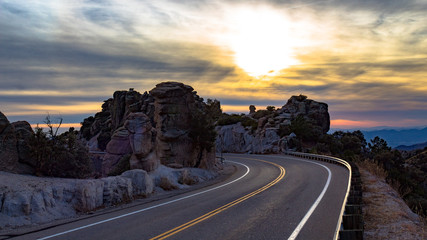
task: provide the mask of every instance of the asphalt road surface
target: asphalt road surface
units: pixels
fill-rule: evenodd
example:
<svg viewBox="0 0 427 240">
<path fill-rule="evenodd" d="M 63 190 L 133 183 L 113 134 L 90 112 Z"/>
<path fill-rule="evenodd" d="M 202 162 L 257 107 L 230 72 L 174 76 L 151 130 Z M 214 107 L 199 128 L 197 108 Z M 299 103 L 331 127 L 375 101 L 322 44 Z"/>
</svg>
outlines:
<svg viewBox="0 0 427 240">
<path fill-rule="evenodd" d="M 18 237 L 13 239 L 96 239 L 100 240 L 117 239 L 277 239 L 333 239 L 347 187 L 349 174 L 347 169 L 338 165 L 281 155 L 265 155 L 225 154 L 226 164 L 231 164 L 238 168 L 236 172 L 225 181 L 214 185 L 168 198 L 125 209 L 80 220 Z"/>
</svg>

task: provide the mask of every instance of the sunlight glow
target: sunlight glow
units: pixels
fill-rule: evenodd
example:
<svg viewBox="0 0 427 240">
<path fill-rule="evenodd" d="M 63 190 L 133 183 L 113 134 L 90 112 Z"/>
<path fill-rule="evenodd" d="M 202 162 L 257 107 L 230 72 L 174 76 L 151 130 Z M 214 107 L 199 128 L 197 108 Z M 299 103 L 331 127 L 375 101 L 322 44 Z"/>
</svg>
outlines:
<svg viewBox="0 0 427 240">
<path fill-rule="evenodd" d="M 293 48 L 297 45 L 291 29 L 290 22 L 284 15 L 277 12 L 272 9 L 266 8 L 253 9 L 249 8 L 244 8 L 234 12 L 230 20 L 232 30 L 229 36 L 229 44 L 232 50 L 235 54 L 235 60 L 236 64 L 247 72 L 250 76 L 257 77 L 267 75 L 274 75 L 280 70 L 298 63 L 294 56 Z"/>
</svg>

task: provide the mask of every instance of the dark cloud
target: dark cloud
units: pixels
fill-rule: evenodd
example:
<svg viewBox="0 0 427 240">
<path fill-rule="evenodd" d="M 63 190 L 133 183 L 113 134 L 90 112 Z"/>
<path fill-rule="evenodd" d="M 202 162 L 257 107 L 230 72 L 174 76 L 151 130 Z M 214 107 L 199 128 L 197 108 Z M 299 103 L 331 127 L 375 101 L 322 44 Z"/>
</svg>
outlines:
<svg viewBox="0 0 427 240">
<path fill-rule="evenodd" d="M 189 47 L 176 44 L 161 43 L 151 42 L 147 43 L 147 49 L 140 47 L 117 43 L 99 43 L 105 44 L 103 48 L 107 50 L 111 48 L 122 48 L 124 52 L 130 52 L 132 48 L 139 49 L 132 55 L 116 54 L 101 49 L 90 49 L 96 43 L 90 43 L 56 42 L 52 42 L 9 36 L 0 36 L 0 79 L 3 89 L 25 89 L 29 88 L 48 89 L 57 89 L 66 87 L 77 88 L 97 88 L 106 86 L 117 85 L 124 79 L 161 79 L 199 81 L 219 81 L 228 76 L 233 76 L 235 69 L 230 66 L 223 66 L 208 60 L 201 59 L 196 56 L 180 55 L 180 51 Z M 159 47 L 167 45 L 168 52 Z M 59 81 L 65 78 L 72 81 Z M 111 84 L 110 79 L 117 80 Z M 205 51 L 212 51 L 212 49 L 205 49 Z M 33 82 L 29 86 L 28 82 Z"/>
<path fill-rule="evenodd" d="M 0 2 L 0 8 L 3 9 L 3 10 L 15 15 L 29 15 L 29 12 L 25 10 L 24 10 L 18 6 L 8 2 Z"/>
<path fill-rule="evenodd" d="M 79 123 L 83 121 L 86 118 L 94 115 L 96 113 L 90 114 L 71 114 L 52 112 L 46 112 L 44 113 L 32 115 L 19 115 L 7 116 L 7 117 L 10 122 L 23 121 L 25 120 L 31 124 L 43 124 L 45 120 L 46 116 L 50 115 L 52 121 L 53 119 L 54 123 L 58 123 L 60 118 L 64 119 L 63 120 L 63 123 Z"/>
<path fill-rule="evenodd" d="M 223 105 L 245 106 L 248 106 L 248 110 L 250 105 L 261 106 L 266 106 L 270 105 L 275 106 L 282 106 L 286 104 L 287 100 L 275 100 L 255 99 L 239 99 L 225 98 L 221 98 L 219 99 L 218 99 L 221 103 Z"/>
<path fill-rule="evenodd" d="M 49 105 L 51 104 L 67 106 L 68 105 L 73 105 L 79 102 L 99 102 L 101 106 L 103 100 L 109 99 L 109 96 L 60 96 L 36 95 L 32 96 L 20 95 L 0 95 L 0 103 L 6 103 L 11 102 L 19 104 L 44 105 Z"/>
</svg>

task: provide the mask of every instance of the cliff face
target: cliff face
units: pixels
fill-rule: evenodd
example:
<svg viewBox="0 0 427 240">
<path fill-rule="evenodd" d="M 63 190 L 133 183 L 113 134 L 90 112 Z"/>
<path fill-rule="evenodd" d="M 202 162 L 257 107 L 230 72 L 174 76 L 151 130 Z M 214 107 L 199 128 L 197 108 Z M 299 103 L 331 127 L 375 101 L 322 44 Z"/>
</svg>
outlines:
<svg viewBox="0 0 427 240">
<path fill-rule="evenodd" d="M 90 151 L 104 151 L 108 153 L 98 158 L 97 167 L 104 176 L 112 172 L 122 161 L 129 161 L 130 169 L 142 169 L 150 172 L 154 170 L 161 164 L 174 168 L 193 167 L 212 168 L 215 164 L 215 151 L 201 148 L 190 135 L 193 127 L 191 123 L 196 113 L 205 112 L 206 105 L 203 101 L 190 86 L 175 82 L 165 82 L 158 85 L 148 93 L 141 94 L 131 89 L 127 91 L 116 91 L 112 98 L 104 102 L 102 111 L 91 117 L 84 120 L 81 130 L 81 136 L 86 139 Z"/>
<path fill-rule="evenodd" d="M 282 108 L 256 111 L 253 105 L 249 106 L 250 114 L 239 117 L 245 121 L 233 124 L 229 124 L 217 127 L 218 136 L 216 140 L 216 147 L 217 151 L 242 153 L 246 152 L 251 153 L 278 153 L 294 147 L 291 143 L 298 133 L 293 131 L 308 129 L 319 136 L 328 132 L 330 125 L 330 118 L 327 104 L 308 99 L 306 96 L 301 95 L 299 96 L 292 96 Z M 243 122 L 252 122 L 252 126 L 244 126 Z M 298 129 L 298 124 L 300 124 L 300 129 Z M 307 125 L 302 125 L 302 122 Z"/>
</svg>

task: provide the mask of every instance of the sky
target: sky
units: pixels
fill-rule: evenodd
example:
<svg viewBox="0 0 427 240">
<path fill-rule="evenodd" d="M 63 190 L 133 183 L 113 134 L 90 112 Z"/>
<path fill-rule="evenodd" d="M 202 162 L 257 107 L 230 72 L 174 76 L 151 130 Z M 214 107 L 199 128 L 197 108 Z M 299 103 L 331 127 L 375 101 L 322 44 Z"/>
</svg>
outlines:
<svg viewBox="0 0 427 240">
<path fill-rule="evenodd" d="M 0 0 L 0 109 L 11 121 L 26 120 L 33 124 L 42 123 L 48 113 L 54 118 L 62 117 L 67 126 L 78 126 L 83 119 L 100 111 L 102 102 L 112 96 L 114 91 L 132 88 L 140 92 L 149 91 L 158 83 L 166 81 L 178 81 L 192 86 L 203 99 L 211 98 L 220 100 L 224 112 L 248 112 L 251 103 L 261 110 L 270 104 L 281 108 L 292 95 L 303 94 L 314 100 L 328 103 L 332 128 L 362 128 L 378 126 L 410 127 L 427 125 L 427 0 L 333 0 L 325 1 L 291 0 L 286 1 L 168 0 L 147 1 L 139 0 Z"/>
</svg>

